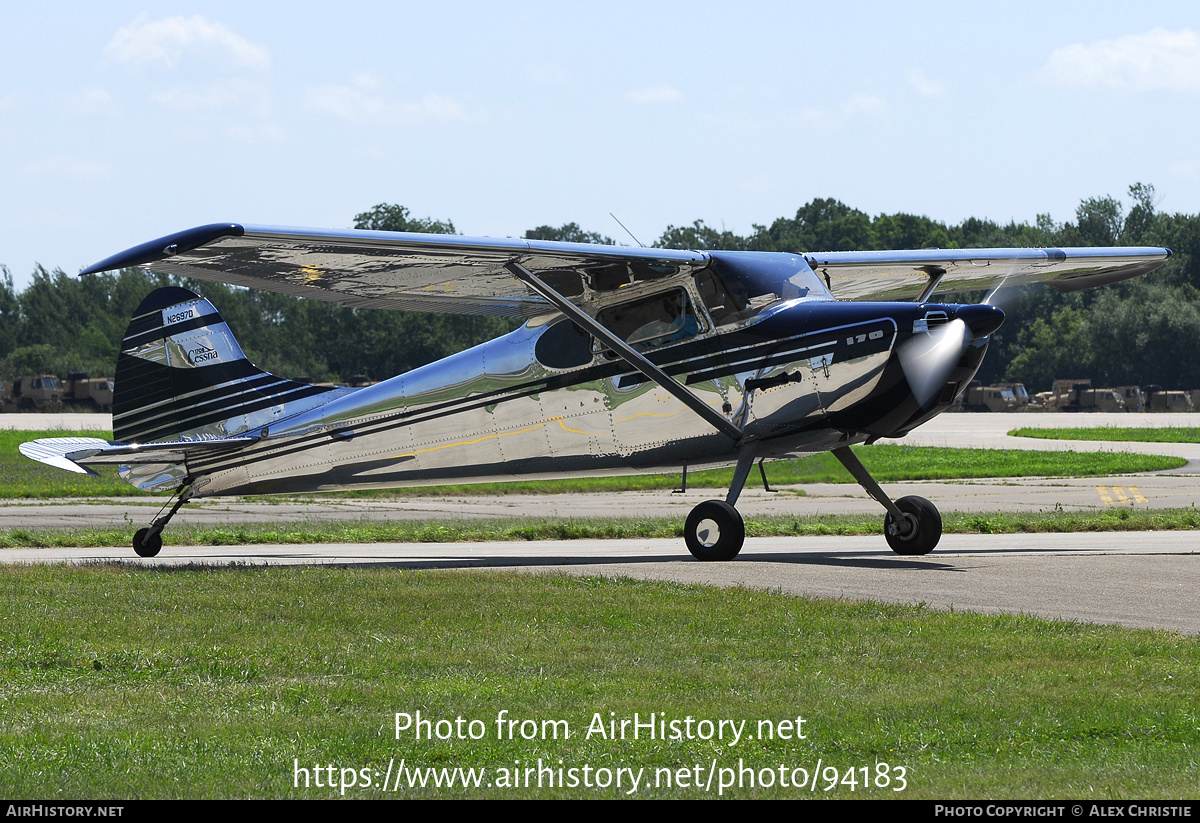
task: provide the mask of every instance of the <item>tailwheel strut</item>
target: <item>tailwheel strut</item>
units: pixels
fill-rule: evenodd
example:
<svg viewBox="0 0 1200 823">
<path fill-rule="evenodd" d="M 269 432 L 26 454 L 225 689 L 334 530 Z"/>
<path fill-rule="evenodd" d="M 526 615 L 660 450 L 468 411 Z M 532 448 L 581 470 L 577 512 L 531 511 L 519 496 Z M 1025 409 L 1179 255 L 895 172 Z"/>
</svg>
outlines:
<svg viewBox="0 0 1200 823">
<path fill-rule="evenodd" d="M 869 473 L 847 445 L 831 451 L 833 455 L 839 460 L 869 495 L 884 506 L 887 511 L 885 519 L 885 537 L 891 549 L 899 555 L 916 556 L 928 554 L 936 547 L 942 534 L 942 519 L 935 505 L 927 499 L 917 496 L 907 496 L 893 502 Z"/>
<path fill-rule="evenodd" d="M 133 537 L 132 544 L 136 554 L 141 557 L 149 558 L 158 555 L 162 547 L 161 533 L 169 522 L 182 506 L 191 496 L 191 486 L 189 485 L 181 490 L 173 505 L 168 501 L 151 522 L 149 526 L 138 530 Z M 169 504 L 170 510 L 166 511 Z"/>
</svg>

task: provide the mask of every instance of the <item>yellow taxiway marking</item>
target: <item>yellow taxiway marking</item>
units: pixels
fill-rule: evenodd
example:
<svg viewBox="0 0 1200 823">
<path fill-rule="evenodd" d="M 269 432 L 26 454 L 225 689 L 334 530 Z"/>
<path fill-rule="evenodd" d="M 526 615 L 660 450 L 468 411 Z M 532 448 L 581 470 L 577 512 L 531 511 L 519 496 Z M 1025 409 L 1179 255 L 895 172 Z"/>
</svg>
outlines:
<svg viewBox="0 0 1200 823">
<path fill-rule="evenodd" d="M 1148 504 L 1148 499 L 1142 494 L 1137 486 L 1129 486 L 1127 495 L 1124 487 L 1118 486 L 1112 486 L 1110 495 L 1110 487 L 1104 486 L 1096 486 L 1097 490 L 1104 505 L 1109 506 L 1116 504 Z"/>
</svg>

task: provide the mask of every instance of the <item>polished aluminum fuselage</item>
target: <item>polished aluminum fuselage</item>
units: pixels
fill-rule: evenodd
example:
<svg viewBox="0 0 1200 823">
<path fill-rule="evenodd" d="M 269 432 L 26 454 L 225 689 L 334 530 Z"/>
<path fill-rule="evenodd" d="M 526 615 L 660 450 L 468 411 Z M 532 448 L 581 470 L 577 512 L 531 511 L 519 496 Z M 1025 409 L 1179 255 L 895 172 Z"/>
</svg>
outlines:
<svg viewBox="0 0 1200 823">
<path fill-rule="evenodd" d="M 535 319 L 508 335 L 289 417 L 281 407 L 257 443 L 224 457 L 193 463 L 194 496 L 314 491 L 648 472 L 734 463 L 741 445 L 757 441 L 759 456 L 770 458 L 814 453 L 869 438 L 870 426 L 839 424 L 839 416 L 857 409 L 878 393 L 899 339 L 912 333 L 912 323 L 929 308 L 912 304 L 860 304 L 803 298 L 775 303 L 735 326 L 717 329 L 708 321 L 697 336 L 647 352 L 648 356 L 745 433 L 737 443 L 715 429 L 662 388 L 606 352 L 587 350 L 581 364 L 567 369 L 550 366 L 538 340 L 562 318 Z"/>
</svg>

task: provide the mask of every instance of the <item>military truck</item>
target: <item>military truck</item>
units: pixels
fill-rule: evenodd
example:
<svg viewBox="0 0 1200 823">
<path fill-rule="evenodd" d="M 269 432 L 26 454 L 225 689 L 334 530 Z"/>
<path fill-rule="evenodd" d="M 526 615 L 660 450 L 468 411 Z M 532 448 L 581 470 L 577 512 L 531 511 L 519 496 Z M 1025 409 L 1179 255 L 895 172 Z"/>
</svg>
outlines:
<svg viewBox="0 0 1200 823">
<path fill-rule="evenodd" d="M 53 412 L 63 410 L 63 387 L 59 377 L 52 375 L 32 375 L 19 378 L 6 385 L 5 395 L 6 399 L 4 407 L 5 411 L 46 411 Z"/>
<path fill-rule="evenodd" d="M 1125 401 L 1114 388 L 1092 388 L 1090 379 L 1079 379 L 1055 379 L 1050 395 L 1045 401 L 1047 409 L 1053 411 L 1078 412 L 1082 411 L 1095 412 L 1123 412 L 1127 410 Z"/>
<path fill-rule="evenodd" d="M 1128 412 L 1142 412 L 1146 410 L 1144 393 L 1139 386 L 1118 386 L 1115 390 L 1125 403 L 1125 410 Z"/>
<path fill-rule="evenodd" d="M 1195 410 L 1192 400 L 1187 392 L 1175 390 L 1169 391 L 1158 385 L 1149 385 L 1144 388 L 1146 410 L 1152 412 L 1191 412 Z"/>
<path fill-rule="evenodd" d="M 1018 402 L 1013 391 L 1009 388 L 998 386 L 982 386 L 980 381 L 973 381 L 961 395 L 963 408 L 966 411 L 989 412 L 1011 412 L 1018 410 Z"/>
<path fill-rule="evenodd" d="M 996 383 L 995 388 L 1006 389 L 1011 391 L 1016 402 L 1016 411 L 1026 410 L 1032 402 L 1032 399 L 1028 393 L 1023 383 L 1007 382 Z"/>
<path fill-rule="evenodd" d="M 113 403 L 114 383 L 113 378 L 91 378 L 88 373 L 80 372 L 70 374 L 64 383 L 63 392 L 63 401 L 65 405 L 72 405 L 104 412 L 111 412 Z"/>
</svg>

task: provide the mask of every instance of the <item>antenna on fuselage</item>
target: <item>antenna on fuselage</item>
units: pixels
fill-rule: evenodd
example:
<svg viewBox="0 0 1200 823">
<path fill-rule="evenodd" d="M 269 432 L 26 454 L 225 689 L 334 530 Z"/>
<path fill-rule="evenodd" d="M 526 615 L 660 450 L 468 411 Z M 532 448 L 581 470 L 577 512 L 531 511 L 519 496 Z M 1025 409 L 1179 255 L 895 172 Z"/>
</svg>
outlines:
<svg viewBox="0 0 1200 823">
<path fill-rule="evenodd" d="M 639 247 L 646 248 L 618 218 L 610 211 L 610 216 L 620 225 L 622 229 L 626 231 L 629 235 Z"/>
</svg>

